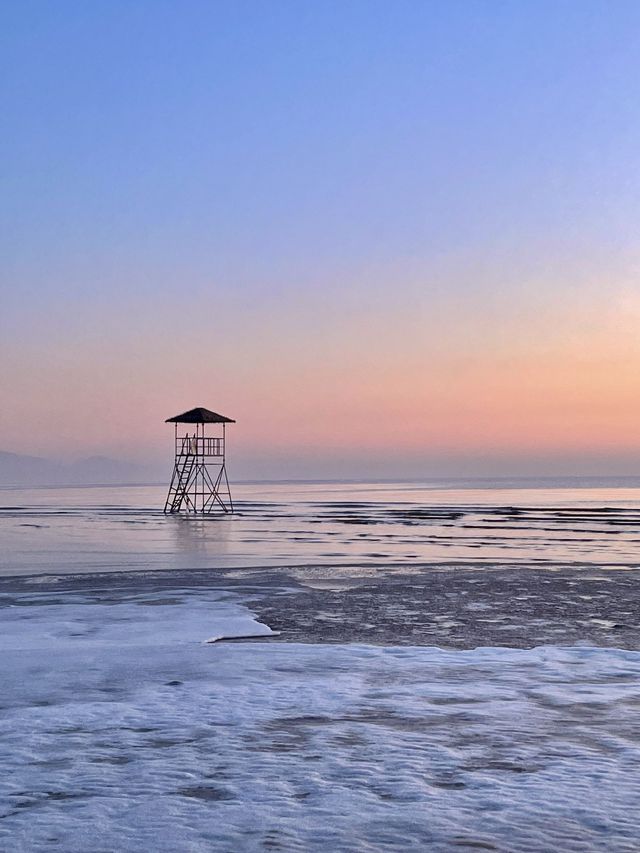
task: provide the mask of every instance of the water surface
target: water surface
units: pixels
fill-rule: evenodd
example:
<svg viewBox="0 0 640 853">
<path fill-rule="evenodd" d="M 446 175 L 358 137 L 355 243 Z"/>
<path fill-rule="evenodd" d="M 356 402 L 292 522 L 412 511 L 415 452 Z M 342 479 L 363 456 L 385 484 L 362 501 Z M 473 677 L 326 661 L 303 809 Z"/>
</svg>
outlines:
<svg viewBox="0 0 640 853">
<path fill-rule="evenodd" d="M 584 487 L 522 482 L 505 487 L 502 483 L 448 487 L 411 483 L 297 483 L 238 485 L 233 487 L 237 512 L 232 516 L 163 516 L 165 487 L 83 487 L 47 489 L 5 489 L 0 491 L 0 575 L 242 567 L 317 564 L 369 564 L 378 565 L 445 562 L 511 564 L 595 563 L 607 566 L 637 564 L 640 541 L 640 489 L 611 480 L 611 485 Z"/>
</svg>

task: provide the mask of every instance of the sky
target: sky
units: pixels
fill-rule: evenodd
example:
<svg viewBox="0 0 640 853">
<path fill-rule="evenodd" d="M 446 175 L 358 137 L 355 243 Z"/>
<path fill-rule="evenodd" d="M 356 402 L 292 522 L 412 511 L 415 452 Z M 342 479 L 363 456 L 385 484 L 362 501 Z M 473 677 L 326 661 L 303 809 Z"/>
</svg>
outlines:
<svg viewBox="0 0 640 853">
<path fill-rule="evenodd" d="M 206 0 L 0 1 L 0 450 L 69 459 L 98 454 L 147 463 L 169 461 L 173 436 L 163 419 L 200 404 L 238 420 L 230 432 L 231 472 L 244 477 L 400 477 L 640 473 L 640 4 L 623 0 L 489 0 L 294 0 Z"/>
</svg>

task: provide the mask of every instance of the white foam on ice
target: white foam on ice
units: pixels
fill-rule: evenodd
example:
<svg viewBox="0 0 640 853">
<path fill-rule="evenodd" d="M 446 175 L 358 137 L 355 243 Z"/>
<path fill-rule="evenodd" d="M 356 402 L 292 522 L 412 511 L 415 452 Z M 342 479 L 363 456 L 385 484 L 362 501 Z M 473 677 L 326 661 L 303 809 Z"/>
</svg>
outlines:
<svg viewBox="0 0 640 853">
<path fill-rule="evenodd" d="M 223 639 L 255 637 L 273 634 L 269 627 L 257 621 L 252 613 L 232 596 L 223 592 L 173 590 L 169 593 L 138 594 L 125 598 L 114 593 L 112 597 L 81 594 L 66 597 L 62 594 L 35 594 L 20 597 L 16 605 L 3 608 L 0 620 L 0 651 L 14 649 L 60 649 L 68 647 L 109 647 L 173 645 L 183 643 L 211 642 Z"/>
<path fill-rule="evenodd" d="M 640 653 L 609 649 L 545 647 L 533 650 L 484 649 L 462 652 L 427 648 L 268 644 L 200 644 L 214 619 L 240 616 L 237 600 L 183 593 L 174 604 L 155 596 L 111 603 L 41 602 L 3 610 L 0 663 L 0 848 L 13 851 L 62 850 L 68 853 L 99 851 L 255 851 L 269 849 L 305 851 L 498 849 L 504 851 L 637 850 L 640 843 L 639 729 Z"/>
</svg>

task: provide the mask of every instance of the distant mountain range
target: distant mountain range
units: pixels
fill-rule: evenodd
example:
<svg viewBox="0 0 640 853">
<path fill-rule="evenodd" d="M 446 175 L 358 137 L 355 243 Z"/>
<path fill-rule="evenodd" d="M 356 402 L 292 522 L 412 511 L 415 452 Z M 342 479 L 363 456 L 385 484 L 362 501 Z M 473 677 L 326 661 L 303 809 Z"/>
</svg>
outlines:
<svg viewBox="0 0 640 853">
<path fill-rule="evenodd" d="M 102 456 L 94 456 L 71 463 L 62 463 L 43 458 L 0 451 L 0 486 L 91 485 L 159 481 L 159 472 L 149 466 L 136 465 Z"/>
</svg>

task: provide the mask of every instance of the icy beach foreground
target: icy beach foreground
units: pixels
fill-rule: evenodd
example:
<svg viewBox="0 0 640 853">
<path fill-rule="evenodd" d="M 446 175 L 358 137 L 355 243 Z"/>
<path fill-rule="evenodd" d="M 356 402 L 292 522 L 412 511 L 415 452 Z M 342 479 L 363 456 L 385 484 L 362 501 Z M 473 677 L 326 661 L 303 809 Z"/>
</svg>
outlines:
<svg viewBox="0 0 640 853">
<path fill-rule="evenodd" d="M 1 720 L 0 845 L 16 852 L 55 848 L 73 853 L 102 850 L 352 850 L 357 849 L 636 850 L 640 839 L 640 787 L 637 783 L 640 652 L 611 649 L 545 647 L 529 650 L 482 648 L 470 651 L 445 651 L 433 648 L 252 642 L 206 644 L 207 639 L 226 634 L 268 633 L 234 595 L 223 591 L 179 591 L 95 600 L 89 594 L 22 593 L 4 608 L 0 638 Z"/>
</svg>

